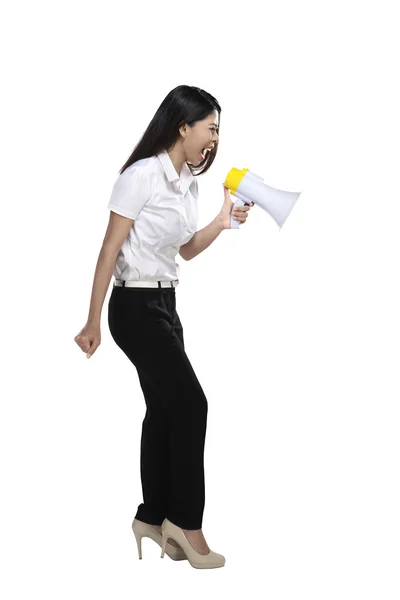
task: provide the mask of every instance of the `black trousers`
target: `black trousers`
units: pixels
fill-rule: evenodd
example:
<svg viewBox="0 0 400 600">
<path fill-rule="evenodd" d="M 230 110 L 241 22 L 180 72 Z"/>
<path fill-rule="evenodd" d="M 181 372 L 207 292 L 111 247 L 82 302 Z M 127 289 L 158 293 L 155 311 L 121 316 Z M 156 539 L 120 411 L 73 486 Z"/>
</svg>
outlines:
<svg viewBox="0 0 400 600">
<path fill-rule="evenodd" d="M 183 529 L 201 529 L 205 500 L 204 451 L 208 406 L 207 400 L 184 348 L 183 329 L 176 308 L 175 288 L 146 288 L 113 286 L 108 305 L 108 322 L 112 337 L 136 368 L 146 404 L 146 411 L 142 426 L 140 453 L 140 467 L 143 497 L 135 515 L 138 520 L 160 526 L 165 517 Z M 125 379 L 121 384 L 123 393 L 127 392 L 127 383 Z"/>
</svg>

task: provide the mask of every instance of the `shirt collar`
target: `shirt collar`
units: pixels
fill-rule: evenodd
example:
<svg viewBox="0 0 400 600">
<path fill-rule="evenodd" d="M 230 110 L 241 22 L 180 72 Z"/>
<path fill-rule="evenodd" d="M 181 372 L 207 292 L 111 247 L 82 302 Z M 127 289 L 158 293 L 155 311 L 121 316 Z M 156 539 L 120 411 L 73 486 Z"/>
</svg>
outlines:
<svg viewBox="0 0 400 600">
<path fill-rule="evenodd" d="M 179 176 L 175 168 L 167 151 L 165 150 L 160 152 L 157 156 L 163 168 L 167 178 L 171 182 L 175 182 L 179 191 L 183 194 L 185 194 L 189 187 L 195 179 L 191 171 L 186 162 L 184 162 Z"/>
</svg>

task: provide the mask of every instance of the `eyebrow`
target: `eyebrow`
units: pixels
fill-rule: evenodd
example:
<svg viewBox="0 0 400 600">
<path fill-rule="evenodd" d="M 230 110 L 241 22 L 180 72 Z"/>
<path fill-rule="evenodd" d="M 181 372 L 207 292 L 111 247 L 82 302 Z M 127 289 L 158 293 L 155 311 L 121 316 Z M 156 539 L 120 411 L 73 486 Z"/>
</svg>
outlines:
<svg viewBox="0 0 400 600">
<path fill-rule="evenodd" d="M 218 129 L 218 124 L 214 123 L 212 123 L 209 125 L 217 127 Z"/>
</svg>

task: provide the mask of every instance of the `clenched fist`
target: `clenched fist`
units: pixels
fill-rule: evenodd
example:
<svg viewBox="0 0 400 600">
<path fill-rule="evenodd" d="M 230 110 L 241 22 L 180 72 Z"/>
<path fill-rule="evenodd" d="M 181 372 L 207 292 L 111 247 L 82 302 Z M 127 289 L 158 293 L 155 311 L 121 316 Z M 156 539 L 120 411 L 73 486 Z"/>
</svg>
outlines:
<svg viewBox="0 0 400 600">
<path fill-rule="evenodd" d="M 75 336 L 74 340 L 82 350 L 87 353 L 87 359 L 94 353 L 101 342 L 101 336 L 100 325 L 98 324 L 87 323 L 79 333 Z"/>
</svg>

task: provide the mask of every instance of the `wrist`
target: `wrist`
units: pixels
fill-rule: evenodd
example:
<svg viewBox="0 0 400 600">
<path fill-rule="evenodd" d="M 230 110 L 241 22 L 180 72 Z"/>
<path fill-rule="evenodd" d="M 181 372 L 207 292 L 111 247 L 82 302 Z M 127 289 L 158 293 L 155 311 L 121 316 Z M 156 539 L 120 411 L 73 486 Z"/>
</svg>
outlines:
<svg viewBox="0 0 400 600">
<path fill-rule="evenodd" d="M 224 223 L 224 219 L 222 215 L 220 214 L 219 213 L 215 219 L 215 223 L 220 232 L 227 228 Z"/>
<path fill-rule="evenodd" d="M 101 321 L 101 317 L 99 316 L 89 316 L 87 320 L 87 324 L 90 325 L 100 326 Z"/>
</svg>

